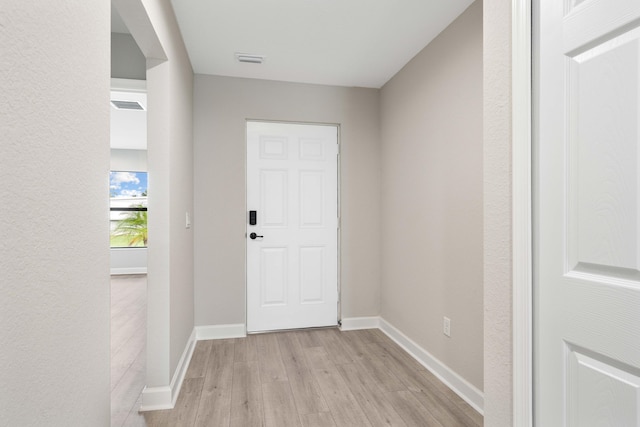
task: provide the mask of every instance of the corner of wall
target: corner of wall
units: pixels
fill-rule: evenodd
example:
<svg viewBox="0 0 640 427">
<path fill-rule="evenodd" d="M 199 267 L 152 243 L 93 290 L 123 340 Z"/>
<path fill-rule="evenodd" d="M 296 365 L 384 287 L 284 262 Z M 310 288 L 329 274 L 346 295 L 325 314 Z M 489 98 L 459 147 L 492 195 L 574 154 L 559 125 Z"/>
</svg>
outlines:
<svg viewBox="0 0 640 427">
<path fill-rule="evenodd" d="M 142 392 L 142 402 L 139 411 L 143 412 L 148 411 L 171 409 L 174 408 L 178 397 L 197 342 L 196 333 L 195 328 L 191 334 L 183 351 L 170 383 L 168 386 L 162 386 L 152 387 L 146 386 Z"/>
<path fill-rule="evenodd" d="M 512 50 L 512 2 L 499 0 L 484 0 L 484 189 L 484 358 L 485 424 L 495 426 L 511 426 L 513 421 L 512 328 L 512 216 L 512 119 L 511 115 L 512 93 L 511 88 Z"/>
</svg>

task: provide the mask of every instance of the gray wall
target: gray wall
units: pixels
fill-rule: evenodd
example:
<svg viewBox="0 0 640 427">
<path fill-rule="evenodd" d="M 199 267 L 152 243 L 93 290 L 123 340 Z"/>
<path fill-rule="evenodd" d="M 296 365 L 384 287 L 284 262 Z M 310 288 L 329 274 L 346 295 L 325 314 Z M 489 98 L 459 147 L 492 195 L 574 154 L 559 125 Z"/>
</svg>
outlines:
<svg viewBox="0 0 640 427">
<path fill-rule="evenodd" d="M 119 149 L 110 149 L 110 166 L 112 171 L 140 171 L 144 172 L 147 171 L 147 150 Z"/>
<path fill-rule="evenodd" d="M 193 71 L 169 0 L 148 1 L 138 0 L 112 0 L 114 5 L 146 58 L 147 72 L 147 94 L 148 114 L 147 155 L 149 179 L 149 219 L 147 302 L 147 388 L 143 394 L 143 406 L 157 393 L 169 385 L 193 329 L 194 310 L 193 277 L 193 229 L 185 229 L 185 213 L 193 211 Z"/>
<path fill-rule="evenodd" d="M 109 3 L 101 0 L 74 2 L 73 7 L 61 8 L 58 2 L 27 1 L 3 3 L 1 15 L 0 108 L 0 199 L 3 205 L 0 214 L 0 365 L 0 426 L 109 426 L 110 409 L 109 358 L 109 264 L 108 232 L 109 106 Z"/>
<path fill-rule="evenodd" d="M 135 41 L 133 37 L 129 34 L 111 33 L 111 77 L 116 78 L 146 80 L 146 60 Z"/>
<path fill-rule="evenodd" d="M 379 315 L 380 240 L 379 197 L 380 173 L 378 116 L 379 108 L 379 95 L 377 90 L 297 84 L 268 81 L 197 75 L 195 81 L 195 205 L 195 269 L 196 325 L 207 325 L 245 323 L 245 119 L 254 119 L 330 123 L 341 124 L 341 162 L 342 262 L 341 266 L 342 288 L 342 317 Z"/>
<path fill-rule="evenodd" d="M 156 2 L 143 2 L 150 20 L 167 60 L 147 60 L 148 137 L 149 204 L 148 281 L 148 337 L 147 386 L 168 386 L 194 327 L 193 230 L 185 228 L 185 214 L 193 212 L 193 72 L 170 2 L 165 0 Z"/>
<path fill-rule="evenodd" d="M 381 316 L 481 391 L 483 387 L 483 347 L 482 122 L 482 2 L 475 2 L 458 18 L 384 86 L 381 91 L 382 177 L 382 278 Z M 443 335 L 443 315 L 451 318 L 451 338 Z"/>
</svg>

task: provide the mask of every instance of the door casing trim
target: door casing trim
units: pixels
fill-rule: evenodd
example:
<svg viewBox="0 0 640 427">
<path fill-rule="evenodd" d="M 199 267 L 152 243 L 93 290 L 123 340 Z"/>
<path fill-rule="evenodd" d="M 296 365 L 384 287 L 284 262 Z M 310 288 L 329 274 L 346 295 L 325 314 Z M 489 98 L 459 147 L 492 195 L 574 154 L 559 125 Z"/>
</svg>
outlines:
<svg viewBox="0 0 640 427">
<path fill-rule="evenodd" d="M 533 427 L 533 369 L 533 308 L 532 268 L 533 264 L 532 203 L 532 35 L 532 0 L 512 0 L 512 171 L 512 282 L 513 359 L 513 426 Z"/>
</svg>

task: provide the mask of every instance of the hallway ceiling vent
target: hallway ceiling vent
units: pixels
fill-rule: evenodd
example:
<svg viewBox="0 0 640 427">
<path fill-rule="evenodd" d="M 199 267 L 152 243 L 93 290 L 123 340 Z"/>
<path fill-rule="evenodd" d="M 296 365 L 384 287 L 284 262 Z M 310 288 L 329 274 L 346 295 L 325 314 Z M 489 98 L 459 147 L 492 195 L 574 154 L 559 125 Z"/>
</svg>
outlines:
<svg viewBox="0 0 640 427">
<path fill-rule="evenodd" d="M 249 63 L 257 64 L 261 64 L 265 61 L 265 56 L 263 55 L 246 54 L 242 53 L 235 53 L 236 58 L 238 62 Z"/>
<path fill-rule="evenodd" d="M 121 110 L 139 110 L 143 111 L 144 108 L 139 102 L 135 101 L 133 101 L 111 100 L 111 103 L 116 109 Z"/>
</svg>

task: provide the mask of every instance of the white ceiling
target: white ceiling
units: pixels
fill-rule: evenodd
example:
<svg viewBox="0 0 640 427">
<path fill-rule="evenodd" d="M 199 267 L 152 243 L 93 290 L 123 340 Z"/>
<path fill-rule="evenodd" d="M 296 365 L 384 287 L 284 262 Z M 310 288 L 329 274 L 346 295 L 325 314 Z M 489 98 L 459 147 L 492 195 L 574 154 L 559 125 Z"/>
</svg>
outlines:
<svg viewBox="0 0 640 427">
<path fill-rule="evenodd" d="M 474 0 L 171 0 L 195 73 L 330 85 L 380 88 L 412 58 L 471 4 Z M 242 53 L 266 55 L 264 64 L 238 63 L 234 53 Z"/>
</svg>

